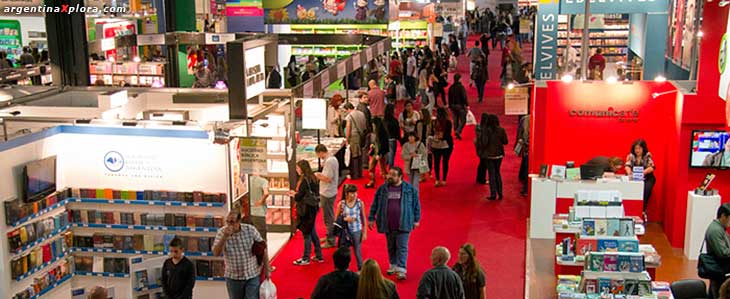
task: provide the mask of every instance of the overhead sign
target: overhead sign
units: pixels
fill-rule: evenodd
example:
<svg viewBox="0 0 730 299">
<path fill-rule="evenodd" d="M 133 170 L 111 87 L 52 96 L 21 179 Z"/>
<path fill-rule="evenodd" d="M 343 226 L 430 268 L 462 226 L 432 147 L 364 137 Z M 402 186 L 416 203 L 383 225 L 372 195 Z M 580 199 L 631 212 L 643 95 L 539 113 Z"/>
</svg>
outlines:
<svg viewBox="0 0 730 299">
<path fill-rule="evenodd" d="M 241 137 L 239 140 L 240 166 L 240 173 L 247 174 L 258 173 L 256 174 L 264 175 L 268 173 L 267 162 L 267 138 L 245 137 Z"/>
<path fill-rule="evenodd" d="M 165 35 L 163 34 L 145 34 L 141 35 L 137 35 L 137 46 L 158 45 L 164 45 L 165 43 Z"/>
<path fill-rule="evenodd" d="M 529 114 L 528 109 L 528 100 L 529 96 L 527 87 L 518 87 L 520 88 L 506 89 L 504 97 L 505 105 L 505 115 L 525 115 Z"/>
<path fill-rule="evenodd" d="M 559 5 L 558 0 L 540 0 L 538 8 L 538 13 L 535 26 L 536 36 L 535 50 L 533 59 L 535 71 L 535 78 L 538 80 L 550 80 L 555 79 L 555 72 L 557 68 L 557 49 Z"/>
<path fill-rule="evenodd" d="M 245 66 L 244 64 L 246 95 L 247 99 L 260 95 L 265 89 L 265 75 L 263 61 L 264 63 L 265 49 L 263 45 L 252 49 L 245 50 L 244 56 Z"/>
<path fill-rule="evenodd" d="M 325 99 L 317 98 L 306 98 L 302 100 L 302 129 L 313 129 L 322 130 L 327 129 L 327 118 L 323 117 L 327 112 L 327 102 Z"/>
<path fill-rule="evenodd" d="M 225 44 L 228 42 L 235 40 L 235 34 L 233 33 L 226 33 L 220 34 L 206 33 L 205 36 L 206 44 L 210 45 L 215 44 Z"/>
<path fill-rule="evenodd" d="M 618 13 L 624 14 L 631 13 L 639 13 L 662 12 L 666 13 L 668 10 L 668 0 L 590 0 L 590 12 L 593 14 Z M 585 0 L 560 0 L 560 14 L 581 14 L 585 12 Z"/>
</svg>

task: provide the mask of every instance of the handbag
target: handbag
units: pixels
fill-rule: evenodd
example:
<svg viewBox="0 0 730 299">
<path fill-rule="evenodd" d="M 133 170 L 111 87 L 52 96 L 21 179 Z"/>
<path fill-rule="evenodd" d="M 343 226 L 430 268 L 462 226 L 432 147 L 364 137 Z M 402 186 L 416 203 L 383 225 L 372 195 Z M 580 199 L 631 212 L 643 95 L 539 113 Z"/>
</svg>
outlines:
<svg viewBox="0 0 730 299">
<path fill-rule="evenodd" d="M 715 257 L 707 253 L 702 253 L 702 248 L 705 247 L 706 248 L 705 240 L 703 240 L 697 265 L 698 272 L 698 276 L 705 279 L 716 280 L 724 280 L 726 277 L 726 272 L 719 262 L 715 258 Z"/>
</svg>

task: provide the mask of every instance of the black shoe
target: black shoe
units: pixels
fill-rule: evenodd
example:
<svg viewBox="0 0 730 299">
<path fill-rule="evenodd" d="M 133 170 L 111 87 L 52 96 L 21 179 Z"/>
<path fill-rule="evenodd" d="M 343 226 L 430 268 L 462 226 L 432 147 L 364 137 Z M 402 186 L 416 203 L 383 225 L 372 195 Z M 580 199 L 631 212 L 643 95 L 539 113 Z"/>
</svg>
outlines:
<svg viewBox="0 0 730 299">
<path fill-rule="evenodd" d="M 502 200 L 503 199 L 503 195 L 500 194 L 498 197 L 499 200 Z"/>
<path fill-rule="evenodd" d="M 491 196 L 486 199 L 490 200 L 496 200 L 496 196 Z"/>
</svg>

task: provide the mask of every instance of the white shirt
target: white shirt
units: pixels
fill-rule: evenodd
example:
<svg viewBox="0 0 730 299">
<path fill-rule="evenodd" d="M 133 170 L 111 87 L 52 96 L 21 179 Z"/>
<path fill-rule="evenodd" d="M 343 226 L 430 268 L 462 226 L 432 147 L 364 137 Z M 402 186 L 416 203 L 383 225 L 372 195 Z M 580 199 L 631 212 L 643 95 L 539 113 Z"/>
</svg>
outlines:
<svg viewBox="0 0 730 299">
<path fill-rule="evenodd" d="M 332 180 L 332 182 L 328 183 L 320 180 L 320 195 L 330 198 L 332 197 L 336 197 L 338 192 L 339 178 L 339 162 L 334 156 L 330 156 L 325 159 L 322 174 Z"/>
<path fill-rule="evenodd" d="M 417 68 L 416 66 L 417 62 L 415 57 L 414 56 L 410 56 L 407 61 L 407 76 L 414 77 L 416 77 Z"/>
</svg>

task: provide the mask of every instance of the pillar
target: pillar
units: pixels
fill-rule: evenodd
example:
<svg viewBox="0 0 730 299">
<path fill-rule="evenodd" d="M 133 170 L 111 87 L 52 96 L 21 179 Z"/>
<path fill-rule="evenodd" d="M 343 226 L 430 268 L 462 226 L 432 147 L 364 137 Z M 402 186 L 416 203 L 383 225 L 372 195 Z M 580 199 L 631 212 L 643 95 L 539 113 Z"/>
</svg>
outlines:
<svg viewBox="0 0 730 299">
<path fill-rule="evenodd" d="M 88 86 L 90 82 L 88 44 L 86 33 L 85 13 L 47 13 L 45 18 L 49 51 L 49 56 L 52 67 L 53 85 L 58 86 Z M 46 0 L 45 5 L 59 7 L 63 5 L 77 6 L 76 5 L 84 6 L 84 0 Z"/>
</svg>

